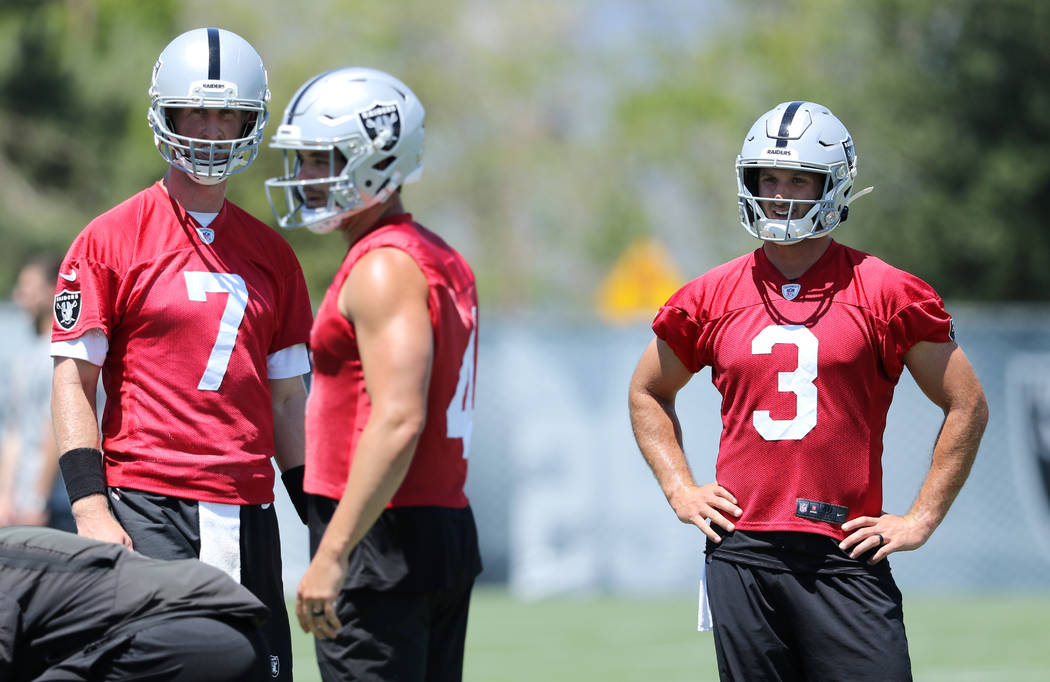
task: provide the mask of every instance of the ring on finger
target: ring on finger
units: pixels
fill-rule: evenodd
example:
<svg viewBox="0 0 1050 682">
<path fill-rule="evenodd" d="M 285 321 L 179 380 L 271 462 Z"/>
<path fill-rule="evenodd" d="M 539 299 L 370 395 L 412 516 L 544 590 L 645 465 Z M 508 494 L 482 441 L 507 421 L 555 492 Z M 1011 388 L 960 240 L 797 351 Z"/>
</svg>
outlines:
<svg viewBox="0 0 1050 682">
<path fill-rule="evenodd" d="M 885 542 L 884 537 L 880 534 L 876 534 L 879 540 L 879 547 L 880 547 L 885 544 Z"/>
</svg>

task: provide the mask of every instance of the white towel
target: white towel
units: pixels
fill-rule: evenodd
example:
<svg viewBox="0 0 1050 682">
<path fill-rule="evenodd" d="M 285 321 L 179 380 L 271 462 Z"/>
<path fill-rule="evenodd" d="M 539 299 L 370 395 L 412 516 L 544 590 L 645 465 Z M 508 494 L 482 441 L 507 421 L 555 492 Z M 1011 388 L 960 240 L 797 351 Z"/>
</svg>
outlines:
<svg viewBox="0 0 1050 682">
<path fill-rule="evenodd" d="M 698 619 L 697 629 L 700 633 L 713 630 L 713 623 L 707 591 L 706 568 L 706 562 L 705 557 L 701 557 L 701 572 L 699 588 Z"/>
<path fill-rule="evenodd" d="M 237 582 L 241 583 L 240 526 L 240 515 L 241 507 L 237 505 L 203 502 L 198 502 L 200 539 L 201 545 L 199 560 L 222 570 Z"/>
</svg>

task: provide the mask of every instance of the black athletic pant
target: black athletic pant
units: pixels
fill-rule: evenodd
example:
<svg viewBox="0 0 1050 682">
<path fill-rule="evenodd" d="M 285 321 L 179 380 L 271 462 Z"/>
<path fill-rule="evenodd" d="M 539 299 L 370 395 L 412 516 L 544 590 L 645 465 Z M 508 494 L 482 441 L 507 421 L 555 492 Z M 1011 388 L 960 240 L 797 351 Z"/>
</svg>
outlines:
<svg viewBox="0 0 1050 682">
<path fill-rule="evenodd" d="M 832 680 L 892 682 L 911 680 L 911 667 L 903 619 L 902 596 L 890 574 L 831 574 L 801 573 L 759 567 L 716 559 L 707 562 L 707 589 L 712 611 L 717 662 L 721 680 L 738 682 Z"/>
<path fill-rule="evenodd" d="M 123 634 L 112 635 L 51 667 L 36 678 L 37 682 L 216 682 L 256 682 L 269 679 L 268 648 L 258 628 L 241 623 L 228 623 L 216 617 L 196 616 L 179 616 L 137 622 Z"/>
<path fill-rule="evenodd" d="M 462 678 L 463 656 L 471 588 L 464 589 L 424 592 L 377 591 L 368 589 L 343 590 L 339 599 L 337 614 L 343 626 L 336 640 L 315 640 L 318 665 L 324 682 L 459 682 Z"/>
</svg>

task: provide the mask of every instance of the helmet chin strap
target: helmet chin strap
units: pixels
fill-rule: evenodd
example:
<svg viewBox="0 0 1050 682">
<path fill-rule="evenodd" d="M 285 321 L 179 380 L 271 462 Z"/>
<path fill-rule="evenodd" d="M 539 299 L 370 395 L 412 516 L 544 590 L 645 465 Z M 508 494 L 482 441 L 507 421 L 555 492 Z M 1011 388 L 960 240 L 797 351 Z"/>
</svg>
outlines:
<svg viewBox="0 0 1050 682">
<path fill-rule="evenodd" d="M 224 176 L 213 177 L 209 176 L 202 176 L 189 171 L 179 166 L 175 167 L 186 173 L 194 183 L 204 186 L 213 186 L 222 183 L 228 178 Z"/>
<path fill-rule="evenodd" d="M 870 193 L 874 190 L 874 186 L 870 186 L 866 188 L 853 195 L 847 200 L 844 203 L 845 206 L 849 206 L 853 202 L 860 197 Z"/>
</svg>

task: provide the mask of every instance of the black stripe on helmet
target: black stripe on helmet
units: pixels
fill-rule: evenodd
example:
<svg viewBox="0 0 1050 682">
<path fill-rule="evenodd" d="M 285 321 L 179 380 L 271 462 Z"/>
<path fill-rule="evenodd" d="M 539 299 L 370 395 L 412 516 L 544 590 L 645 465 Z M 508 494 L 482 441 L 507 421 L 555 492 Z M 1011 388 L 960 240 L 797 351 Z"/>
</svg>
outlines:
<svg viewBox="0 0 1050 682">
<path fill-rule="evenodd" d="M 220 54 L 219 31 L 215 28 L 207 28 L 209 52 L 208 69 L 208 80 L 220 80 Z"/>
<path fill-rule="evenodd" d="M 303 86 L 299 92 L 297 97 L 290 105 L 287 110 L 287 119 L 283 123 L 291 124 L 299 103 L 313 85 L 320 80 L 338 69 L 332 69 L 316 76 Z"/>
<path fill-rule="evenodd" d="M 786 147 L 787 145 L 789 132 L 794 116 L 803 103 L 802 101 L 795 101 L 790 103 L 786 109 L 782 118 L 777 138 L 776 147 Z"/>
</svg>

